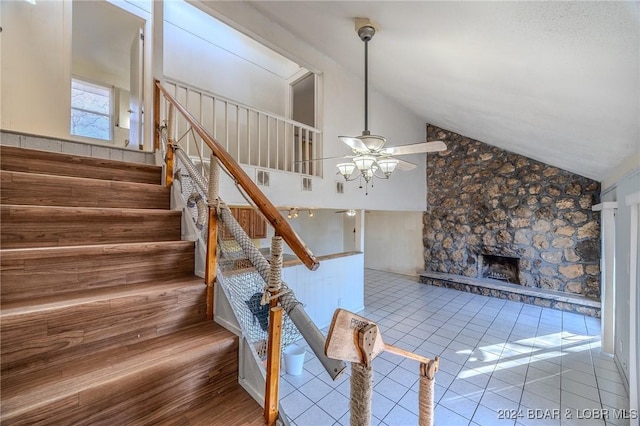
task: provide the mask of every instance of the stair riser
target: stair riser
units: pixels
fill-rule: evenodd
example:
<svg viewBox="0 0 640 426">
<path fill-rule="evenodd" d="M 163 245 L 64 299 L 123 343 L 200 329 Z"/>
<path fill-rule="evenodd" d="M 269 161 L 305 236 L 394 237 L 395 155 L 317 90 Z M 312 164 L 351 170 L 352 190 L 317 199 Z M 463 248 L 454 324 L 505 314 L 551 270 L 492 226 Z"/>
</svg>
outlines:
<svg viewBox="0 0 640 426">
<path fill-rule="evenodd" d="M 0 259 L 0 264 L 2 277 L 1 300 L 3 304 L 35 297 L 58 295 L 80 290 L 126 285 L 147 281 L 176 278 L 193 274 L 194 264 L 194 244 L 190 242 L 177 242 L 175 243 L 156 243 L 142 244 L 132 247 L 128 245 L 118 246 L 91 246 L 75 248 L 52 248 L 44 253 L 42 249 L 6 251 Z"/>
<path fill-rule="evenodd" d="M 197 323 L 204 320 L 206 316 L 205 294 L 206 288 L 202 285 L 190 285 L 188 287 L 117 298 L 92 301 L 79 305 L 52 310 L 48 312 L 35 312 L 16 315 L 3 316 L 1 327 L 2 338 L 1 357 L 3 376 L 9 377 L 21 372 L 36 370 L 45 365 L 50 366 L 59 361 L 67 362 L 75 357 L 82 357 L 113 347 L 136 343 L 168 333 L 176 329 Z"/>
<path fill-rule="evenodd" d="M 149 424 L 144 419 L 157 415 L 158 411 L 170 412 L 195 396 L 206 394 L 212 395 L 223 393 L 237 382 L 238 363 L 237 358 L 238 344 L 236 339 L 230 339 L 213 348 L 197 348 L 162 362 L 140 368 L 132 368 L 131 374 L 84 389 L 71 396 L 42 402 L 36 406 L 14 412 L 11 406 L 3 406 L 3 425 L 26 425 L 41 422 L 48 424 Z"/>
<path fill-rule="evenodd" d="M 170 205 L 170 189 L 159 185 L 142 184 L 91 179 L 53 176 L 6 171 L 0 171 L 2 189 L 0 200 L 3 204 L 80 207 L 130 208 L 141 209 L 168 209 Z"/>
<path fill-rule="evenodd" d="M 67 246 L 79 245 L 180 240 L 181 215 L 180 211 L 97 209 L 16 206 L 3 205 L 1 209 L 1 243 L 3 249 Z"/>
<path fill-rule="evenodd" d="M 23 172 L 88 178 L 142 183 L 161 184 L 162 179 L 161 167 L 141 164 L 85 157 L 68 154 L 50 152 L 6 146 L 0 146 L 0 169 Z"/>
</svg>

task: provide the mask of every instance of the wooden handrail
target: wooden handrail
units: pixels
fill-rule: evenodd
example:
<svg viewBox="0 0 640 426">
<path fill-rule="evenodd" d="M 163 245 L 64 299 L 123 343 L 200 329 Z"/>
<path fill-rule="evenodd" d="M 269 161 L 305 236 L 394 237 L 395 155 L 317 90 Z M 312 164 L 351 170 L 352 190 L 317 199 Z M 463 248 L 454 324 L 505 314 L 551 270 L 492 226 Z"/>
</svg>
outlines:
<svg viewBox="0 0 640 426">
<path fill-rule="evenodd" d="M 238 183 L 251 199 L 255 205 L 274 228 L 277 235 L 281 236 L 298 258 L 311 270 L 316 270 L 319 266 L 319 262 L 309 249 L 278 210 L 262 192 L 230 154 L 208 132 L 191 114 L 185 107 L 181 104 L 156 80 L 156 87 L 164 96 L 184 117 L 194 130 L 203 140 L 222 164 L 234 177 Z"/>
</svg>

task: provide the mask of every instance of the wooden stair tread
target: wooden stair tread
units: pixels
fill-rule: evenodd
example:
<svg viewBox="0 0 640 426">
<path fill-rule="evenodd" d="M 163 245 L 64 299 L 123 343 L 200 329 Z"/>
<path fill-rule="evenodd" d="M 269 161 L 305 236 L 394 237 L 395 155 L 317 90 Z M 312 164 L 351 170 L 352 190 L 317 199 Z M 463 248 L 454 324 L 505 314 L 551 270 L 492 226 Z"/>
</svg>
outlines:
<svg viewBox="0 0 640 426">
<path fill-rule="evenodd" d="M 158 209 L 138 209 L 87 207 L 70 207 L 15 205 L 0 205 L 1 225 L 1 242 L 3 248 L 17 248 L 100 244 L 128 242 L 180 240 L 181 231 L 181 211 Z"/>
<path fill-rule="evenodd" d="M 0 305 L 5 306 L 7 302 L 50 295 L 68 293 L 84 289 L 93 289 L 101 287 L 129 285 L 145 281 L 171 279 L 177 277 L 191 276 L 193 272 L 195 243 L 191 241 L 160 241 L 94 245 L 12 249 L 0 249 L 0 268 L 2 279 Z"/>
<path fill-rule="evenodd" d="M 162 282 L 150 282 L 125 286 L 100 288 L 69 294 L 21 300 L 4 304 L 0 318 L 3 340 L 1 351 L 2 374 L 4 379 L 35 371 L 43 370 L 71 360 L 78 361 L 114 347 L 124 346 L 165 335 L 205 320 L 206 305 L 204 298 L 206 289 L 201 278 L 190 277 Z"/>
<path fill-rule="evenodd" d="M 49 311 L 117 298 L 123 298 L 135 295 L 145 296 L 145 294 L 163 291 L 169 289 L 195 285 L 204 286 L 202 278 L 191 276 L 183 278 L 176 278 L 159 283 L 148 282 L 112 287 L 99 288 L 67 293 L 60 295 L 55 295 L 3 303 L 0 313 L 0 322 L 6 324 L 18 316 L 37 314 L 44 314 Z"/>
<path fill-rule="evenodd" d="M 101 159 L 77 155 L 0 145 L 0 169 L 31 173 L 39 173 L 113 180 L 120 181 L 128 181 L 157 184 L 161 183 L 162 167 L 159 166 L 105 159 Z"/>
<path fill-rule="evenodd" d="M 85 207 L 79 206 L 75 207 L 59 206 L 23 205 L 2 204 L 0 207 L 15 213 L 15 217 L 12 216 L 12 220 L 19 222 L 23 213 L 29 213 L 33 212 L 36 214 L 46 218 L 52 215 L 56 217 L 63 217 L 69 215 L 86 214 L 94 217 L 98 220 L 103 217 L 111 215 L 115 215 L 134 218 L 141 216 L 165 215 L 180 216 L 182 212 L 168 209 L 144 209 L 124 208 L 102 207 Z"/>
<path fill-rule="evenodd" d="M 0 170 L 0 179 L 2 184 L 1 203 L 6 204 L 55 206 L 147 208 L 164 209 L 169 209 L 170 188 L 155 184 L 108 180 L 80 177 L 52 175 Z"/>
<path fill-rule="evenodd" d="M 23 259 L 21 260 L 54 258 L 79 254 L 89 256 L 123 252 L 128 253 L 136 252 L 147 253 L 151 250 L 158 250 L 183 247 L 193 247 L 194 241 L 178 240 L 180 241 L 163 241 L 141 242 L 86 245 L 47 247 L 36 247 L 24 248 L 4 249 L 0 250 L 1 257 L 4 259 Z"/>
<path fill-rule="evenodd" d="M 79 362 L 75 361 L 66 365 L 57 365 L 55 369 L 39 371 L 7 378 L 2 381 L 3 402 L 2 413 L 5 418 L 17 415 L 24 410 L 33 410 L 40 406 L 44 406 L 53 400 L 60 399 L 89 390 L 95 384 L 113 382 L 132 374 L 148 374 L 155 370 L 162 371 L 163 367 L 168 367 L 186 362 L 190 356 L 206 356 L 228 347 L 237 346 L 237 337 L 222 327 L 212 322 L 204 322 L 170 334 L 120 348 L 116 348 L 88 358 Z"/>
<path fill-rule="evenodd" d="M 208 397 L 189 407 L 189 409 L 164 418 L 165 424 L 176 424 L 194 426 L 209 426 L 213 425 L 236 426 L 264 426 L 263 408 L 237 383 L 223 394 L 219 394 Z M 224 410 L 219 408 L 225 406 Z"/>
</svg>

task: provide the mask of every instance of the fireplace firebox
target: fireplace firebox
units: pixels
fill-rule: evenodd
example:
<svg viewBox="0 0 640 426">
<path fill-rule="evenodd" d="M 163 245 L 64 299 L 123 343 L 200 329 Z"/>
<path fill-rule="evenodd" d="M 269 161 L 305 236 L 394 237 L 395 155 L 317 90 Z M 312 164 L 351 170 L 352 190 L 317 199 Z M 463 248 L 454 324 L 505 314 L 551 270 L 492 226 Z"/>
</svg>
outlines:
<svg viewBox="0 0 640 426">
<path fill-rule="evenodd" d="M 484 254 L 479 256 L 478 267 L 478 278 L 486 278 L 495 279 L 511 283 L 520 284 L 519 275 L 519 268 L 518 266 L 519 258 L 486 254 Z"/>
</svg>

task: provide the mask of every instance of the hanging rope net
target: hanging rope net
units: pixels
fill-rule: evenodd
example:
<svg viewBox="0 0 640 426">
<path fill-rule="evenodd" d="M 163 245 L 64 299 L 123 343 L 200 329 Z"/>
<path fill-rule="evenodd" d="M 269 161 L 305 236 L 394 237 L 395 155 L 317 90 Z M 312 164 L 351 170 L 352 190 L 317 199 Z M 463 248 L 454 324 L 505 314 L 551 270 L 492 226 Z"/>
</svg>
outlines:
<svg viewBox="0 0 640 426">
<path fill-rule="evenodd" d="M 229 209 L 223 202 L 215 203 L 218 212 L 219 230 L 218 234 L 217 273 L 217 280 L 231 305 L 235 316 L 248 342 L 253 345 L 257 355 L 264 361 L 266 357 L 269 315 L 269 295 L 265 300 L 265 291 L 269 277 L 269 263 L 235 219 Z M 210 165 L 201 160 L 195 163 L 178 147 L 176 151 L 176 170 L 173 180 L 179 182 L 181 195 L 194 222 L 206 238 L 208 212 L 207 199 L 211 198 L 211 192 L 217 193 L 217 188 L 210 189 L 208 180 L 203 177 L 202 171 L 210 171 Z M 300 338 L 300 334 L 288 313 L 298 302 L 284 282 L 279 292 L 281 304 L 285 310 L 282 329 L 282 347 L 286 347 Z"/>
</svg>

